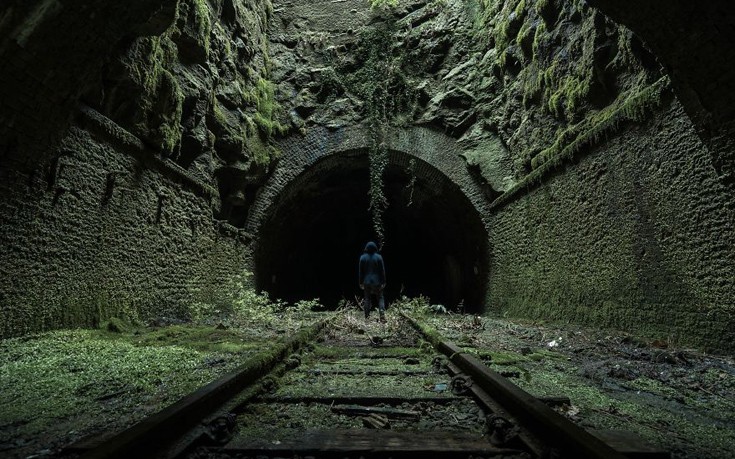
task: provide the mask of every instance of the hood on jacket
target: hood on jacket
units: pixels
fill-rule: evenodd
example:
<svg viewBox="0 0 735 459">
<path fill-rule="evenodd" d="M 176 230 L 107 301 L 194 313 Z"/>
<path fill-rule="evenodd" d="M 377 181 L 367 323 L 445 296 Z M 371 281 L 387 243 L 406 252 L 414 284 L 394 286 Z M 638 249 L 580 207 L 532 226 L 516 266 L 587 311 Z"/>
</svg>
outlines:
<svg viewBox="0 0 735 459">
<path fill-rule="evenodd" d="M 368 242 L 364 250 L 367 253 L 372 254 L 377 252 L 378 250 L 377 244 L 371 241 L 369 242 Z"/>
</svg>

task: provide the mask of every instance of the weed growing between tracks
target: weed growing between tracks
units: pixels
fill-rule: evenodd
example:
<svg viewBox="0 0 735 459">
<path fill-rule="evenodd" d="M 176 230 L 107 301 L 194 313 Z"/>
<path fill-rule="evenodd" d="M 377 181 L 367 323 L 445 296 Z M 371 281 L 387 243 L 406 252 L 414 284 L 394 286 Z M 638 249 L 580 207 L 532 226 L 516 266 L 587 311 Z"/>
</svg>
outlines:
<svg viewBox="0 0 735 459">
<path fill-rule="evenodd" d="M 276 443 L 304 437 L 306 432 L 329 431 L 333 429 L 365 429 L 363 417 L 356 415 L 346 415 L 332 410 L 333 405 L 356 403 L 383 408 L 405 410 L 421 413 L 417 419 L 390 419 L 389 425 L 392 431 L 424 432 L 437 430 L 472 434 L 481 438 L 485 430 L 485 414 L 471 399 L 457 399 L 447 388 L 451 379 L 444 369 L 434 367 L 433 357 L 438 353 L 427 342 L 420 338 L 410 325 L 399 317 L 397 309 L 411 309 L 416 315 L 429 304 L 423 299 L 407 300 L 391 305 L 386 315 L 386 323 L 380 322 L 376 313 L 366 320 L 362 311 L 353 303 L 342 305 L 346 310 L 335 318 L 326 331 L 321 342 L 304 350 L 298 367 L 279 378 L 269 392 L 238 415 L 237 442 L 242 445 L 267 441 Z"/>
</svg>

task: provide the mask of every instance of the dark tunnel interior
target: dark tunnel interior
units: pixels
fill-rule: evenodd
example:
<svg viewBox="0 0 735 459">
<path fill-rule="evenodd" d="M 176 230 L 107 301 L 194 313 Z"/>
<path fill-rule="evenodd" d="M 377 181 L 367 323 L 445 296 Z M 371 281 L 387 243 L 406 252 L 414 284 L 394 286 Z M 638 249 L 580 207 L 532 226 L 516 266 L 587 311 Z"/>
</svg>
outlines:
<svg viewBox="0 0 735 459">
<path fill-rule="evenodd" d="M 363 295 L 358 285 L 358 260 L 367 241 L 375 240 L 371 217 L 368 211 L 369 170 L 367 156 L 363 153 L 347 153 L 322 160 L 289 184 L 272 206 L 268 220 L 261 226 L 255 257 L 256 286 L 274 297 L 291 302 L 318 297 L 326 307 L 335 308 L 342 299 L 352 300 Z M 465 312 L 482 312 L 487 274 L 487 241 L 485 227 L 467 198 L 454 183 L 427 164 L 423 169 L 433 170 L 434 174 L 411 173 L 410 169 L 391 162 L 384 174 L 384 193 L 390 205 L 385 213 L 385 243 L 381 252 L 385 259 L 387 279 L 385 295 L 388 304 L 403 296 L 428 296 L 433 304 L 443 304 L 449 309 L 463 308 Z M 393 156 L 404 154 L 393 152 Z"/>
</svg>

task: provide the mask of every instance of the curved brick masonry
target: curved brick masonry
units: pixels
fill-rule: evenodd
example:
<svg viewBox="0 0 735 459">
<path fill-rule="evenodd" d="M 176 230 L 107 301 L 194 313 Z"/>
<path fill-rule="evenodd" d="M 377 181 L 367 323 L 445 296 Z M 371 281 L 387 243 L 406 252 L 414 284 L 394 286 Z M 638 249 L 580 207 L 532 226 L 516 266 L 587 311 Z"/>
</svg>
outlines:
<svg viewBox="0 0 735 459">
<path fill-rule="evenodd" d="M 363 152 L 366 156 L 372 142 L 367 126 L 357 125 L 335 130 L 324 128 L 313 128 L 304 136 L 293 136 L 283 140 L 279 145 L 284 154 L 271 177 L 256 198 L 245 226 L 246 230 L 257 238 L 261 225 L 270 213 L 274 204 L 287 187 L 305 172 L 331 156 L 339 155 L 348 152 Z M 410 161 L 415 158 L 415 174 L 432 183 L 442 183 L 445 179 L 457 186 L 477 212 L 477 216 L 488 228 L 489 203 L 485 197 L 484 192 L 470 174 L 465 161 L 460 155 L 456 140 L 441 133 L 422 127 L 408 127 L 406 128 L 391 128 L 385 133 L 389 150 L 389 163 L 408 169 Z"/>
</svg>

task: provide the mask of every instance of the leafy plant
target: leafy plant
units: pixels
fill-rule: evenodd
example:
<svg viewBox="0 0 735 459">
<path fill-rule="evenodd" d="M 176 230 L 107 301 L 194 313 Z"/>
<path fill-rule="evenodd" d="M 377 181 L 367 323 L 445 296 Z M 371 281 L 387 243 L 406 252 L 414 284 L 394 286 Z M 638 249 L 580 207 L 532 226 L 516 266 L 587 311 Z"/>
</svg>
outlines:
<svg viewBox="0 0 735 459">
<path fill-rule="evenodd" d="M 399 300 L 393 302 L 392 307 L 397 310 L 406 313 L 411 316 L 426 315 L 432 312 L 432 306 L 428 297 L 421 295 L 417 297 L 410 298 L 406 296 L 402 296 Z"/>
</svg>

